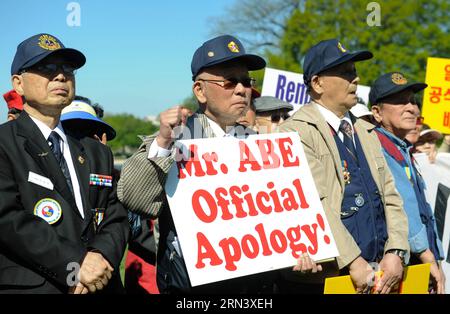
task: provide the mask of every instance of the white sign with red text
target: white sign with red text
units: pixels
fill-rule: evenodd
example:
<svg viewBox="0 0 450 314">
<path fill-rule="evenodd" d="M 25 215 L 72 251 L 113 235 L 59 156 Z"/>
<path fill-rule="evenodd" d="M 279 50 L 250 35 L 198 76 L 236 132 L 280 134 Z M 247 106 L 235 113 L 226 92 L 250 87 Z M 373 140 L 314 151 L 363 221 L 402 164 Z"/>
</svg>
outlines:
<svg viewBox="0 0 450 314">
<path fill-rule="evenodd" d="M 246 140 L 229 137 L 178 141 L 179 148 L 176 160 L 170 171 L 166 185 L 166 191 L 168 200 L 192 286 L 199 285 L 282 268 L 293 267 L 302 253 L 306 252 L 316 261 L 338 256 L 338 252 L 310 171 L 298 133 L 279 133 L 277 134 L 251 135 Z"/>
</svg>

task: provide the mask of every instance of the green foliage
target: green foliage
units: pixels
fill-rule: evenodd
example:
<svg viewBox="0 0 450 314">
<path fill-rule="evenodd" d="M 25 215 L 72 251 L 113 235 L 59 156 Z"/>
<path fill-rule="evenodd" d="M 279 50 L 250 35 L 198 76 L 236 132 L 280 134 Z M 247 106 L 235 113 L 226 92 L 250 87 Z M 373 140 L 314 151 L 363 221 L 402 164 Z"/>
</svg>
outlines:
<svg viewBox="0 0 450 314">
<path fill-rule="evenodd" d="M 130 114 L 117 114 L 105 116 L 103 120 L 112 126 L 115 130 L 117 135 L 115 139 L 108 142 L 108 145 L 112 150 L 115 155 L 120 154 L 129 155 L 136 150 L 142 142 L 138 135 L 148 135 L 152 134 L 158 130 L 158 127 L 151 122 L 140 119 Z"/>
<path fill-rule="evenodd" d="M 224 9 L 223 17 L 212 17 L 209 24 L 213 25 L 212 29 L 211 36 L 215 36 L 225 34 L 238 35 L 248 51 L 259 51 L 266 48 L 277 49 L 279 40 L 286 30 L 285 19 L 290 17 L 295 9 L 302 6 L 303 1 L 293 0 L 240 0 L 234 2 L 235 4 Z"/>
<path fill-rule="evenodd" d="M 366 62 L 356 63 L 361 80 L 360 84 L 369 85 L 381 74 L 392 71 L 400 71 L 412 79 L 424 81 L 427 57 L 450 57 L 450 51 L 450 21 L 446 15 L 450 8 L 450 3 L 446 0 L 400 0 L 378 1 L 381 9 L 381 26 L 368 26 L 366 17 L 373 11 L 367 10 L 368 1 L 354 0 L 345 0 L 332 1 L 317 0 L 306 1 L 304 11 L 297 9 L 288 21 L 286 31 L 280 41 L 281 55 L 268 55 L 270 65 L 276 67 L 289 70 L 302 70 L 299 66 L 307 50 L 322 39 L 338 38 L 350 51 L 366 49 L 374 53 L 374 58 Z"/>
<path fill-rule="evenodd" d="M 187 97 L 183 100 L 182 105 L 183 106 L 189 109 L 193 112 L 197 111 L 198 107 L 198 103 L 196 98 L 194 94 L 192 92 L 191 96 Z"/>
<path fill-rule="evenodd" d="M 216 19 L 217 27 L 223 33 L 230 32 L 241 38 L 245 38 L 244 42 L 260 44 L 252 47 L 253 51 L 262 51 L 270 67 L 289 71 L 302 72 L 301 63 L 307 50 L 319 41 L 337 37 L 349 51 L 362 50 L 370 50 L 374 55 L 373 59 L 356 64 L 361 79 L 360 84 L 369 85 L 381 74 L 392 71 L 400 71 L 413 80 L 425 81 L 426 61 L 428 57 L 450 58 L 450 20 L 448 16 L 450 5 L 449 0 L 393 0 L 377 1 L 381 9 L 381 26 L 369 26 L 366 19 L 373 10 L 367 10 L 368 1 L 358 0 L 263 0 L 247 0 L 236 2 L 223 16 Z M 270 44 L 265 43 L 264 39 L 269 39 Z M 246 22 L 250 26 L 242 27 Z M 256 29 L 251 25 L 258 25 Z M 231 16 L 229 12 L 235 12 Z M 270 32 L 270 26 L 274 31 Z M 229 22 L 231 17 L 233 23 Z"/>
</svg>

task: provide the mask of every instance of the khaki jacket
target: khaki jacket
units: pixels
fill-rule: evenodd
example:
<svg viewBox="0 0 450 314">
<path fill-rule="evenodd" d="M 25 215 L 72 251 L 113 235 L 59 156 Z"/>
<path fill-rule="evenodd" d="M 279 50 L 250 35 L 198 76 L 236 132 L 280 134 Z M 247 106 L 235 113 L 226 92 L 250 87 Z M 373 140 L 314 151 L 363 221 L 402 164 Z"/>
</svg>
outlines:
<svg viewBox="0 0 450 314">
<path fill-rule="evenodd" d="M 294 131 L 299 133 L 309 165 L 340 255 L 336 259 L 339 269 L 346 267 L 361 253 L 357 244 L 340 219 L 340 213 L 344 192 L 344 182 L 340 156 L 330 128 L 318 109 L 316 103 L 312 102 L 298 109 L 294 115 L 279 126 L 279 132 L 290 132 Z M 357 119 L 351 115 L 355 129 L 359 138 L 373 177 L 381 196 L 385 208 L 388 236 L 384 251 L 391 249 L 409 250 L 407 217 L 404 212 L 402 200 L 395 187 L 394 180 L 382 152 L 380 143 L 374 131 L 374 126 L 361 119 Z"/>
</svg>

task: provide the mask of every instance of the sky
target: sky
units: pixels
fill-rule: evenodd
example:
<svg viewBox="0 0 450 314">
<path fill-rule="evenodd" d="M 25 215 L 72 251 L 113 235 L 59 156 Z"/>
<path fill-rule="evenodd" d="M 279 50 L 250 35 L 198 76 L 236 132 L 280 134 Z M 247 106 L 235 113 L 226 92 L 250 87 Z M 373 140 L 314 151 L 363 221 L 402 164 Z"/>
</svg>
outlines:
<svg viewBox="0 0 450 314">
<path fill-rule="evenodd" d="M 150 115 L 154 115 L 179 103 L 191 95 L 191 79 L 190 64 L 193 53 L 203 42 L 213 37 L 211 24 L 213 17 L 222 16 L 224 9 L 232 5 L 235 0 L 129 0 L 125 1 L 99 0 L 0 0 L 0 32 L 1 36 L 0 57 L 0 95 L 11 89 L 10 68 L 18 44 L 27 38 L 39 33 L 48 33 L 55 36 L 67 47 L 78 49 L 86 56 L 87 62 L 76 74 L 76 93 L 88 97 L 102 105 L 106 113 L 130 113 L 141 118 Z M 0 100 L 0 121 L 6 121 L 7 108 L 2 96 Z"/>
</svg>

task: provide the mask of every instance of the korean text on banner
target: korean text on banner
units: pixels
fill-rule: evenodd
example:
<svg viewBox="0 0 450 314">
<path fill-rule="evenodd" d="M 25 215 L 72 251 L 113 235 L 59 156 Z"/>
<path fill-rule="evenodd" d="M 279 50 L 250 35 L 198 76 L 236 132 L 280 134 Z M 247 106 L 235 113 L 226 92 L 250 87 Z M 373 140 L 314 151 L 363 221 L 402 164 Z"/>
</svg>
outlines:
<svg viewBox="0 0 450 314">
<path fill-rule="evenodd" d="M 428 85 L 424 92 L 424 96 L 422 114 L 425 119 L 424 122 L 434 129 L 436 129 L 445 134 L 450 134 L 450 59 L 438 58 L 428 58 L 427 63 L 426 78 L 426 82 Z"/>
</svg>

